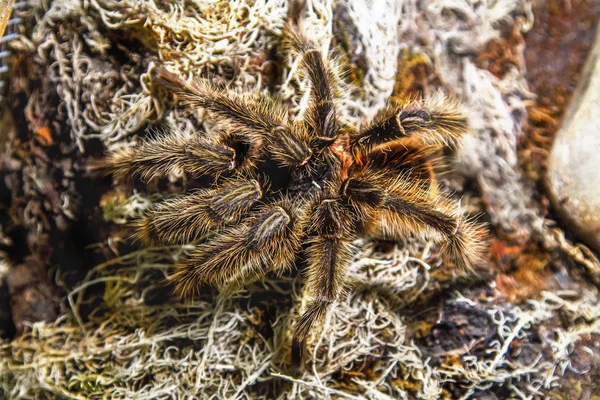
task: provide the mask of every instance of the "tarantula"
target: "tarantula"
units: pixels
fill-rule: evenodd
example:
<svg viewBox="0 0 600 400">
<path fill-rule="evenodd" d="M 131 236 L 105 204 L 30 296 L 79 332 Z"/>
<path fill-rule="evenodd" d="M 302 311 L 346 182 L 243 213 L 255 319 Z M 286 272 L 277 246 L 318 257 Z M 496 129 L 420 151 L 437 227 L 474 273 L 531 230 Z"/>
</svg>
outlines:
<svg viewBox="0 0 600 400">
<path fill-rule="evenodd" d="M 343 292 L 355 239 L 365 236 L 396 239 L 412 234 L 424 234 L 445 243 L 459 268 L 470 269 L 479 259 L 483 234 L 481 227 L 460 214 L 450 201 L 439 195 L 430 160 L 432 154 L 442 147 L 455 145 L 466 128 L 466 119 L 451 106 L 440 102 L 414 101 L 404 104 L 392 103 L 378 113 L 371 123 L 359 130 L 342 122 L 335 107 L 339 91 L 336 75 L 314 44 L 300 30 L 298 18 L 289 18 L 284 31 L 291 48 L 301 54 L 303 68 L 311 84 L 310 103 L 303 120 L 292 120 L 283 106 L 263 96 L 237 94 L 203 80 L 187 81 L 163 69 L 158 69 L 154 76 L 155 82 L 173 93 L 185 108 L 204 108 L 219 128 L 218 133 L 187 138 L 174 132 L 146 141 L 136 148 L 113 153 L 105 162 L 116 178 L 136 176 L 145 179 L 165 176 L 177 170 L 193 176 L 213 177 L 213 186 L 159 203 L 137 222 L 136 237 L 145 243 L 193 243 L 193 249 L 177 261 L 172 279 L 180 295 L 194 294 L 203 283 L 221 287 L 231 282 L 273 271 L 281 272 L 292 268 L 302 252 L 306 261 L 306 285 L 311 300 L 296 324 L 292 342 L 292 363 L 301 365 L 307 333 Z"/>
</svg>

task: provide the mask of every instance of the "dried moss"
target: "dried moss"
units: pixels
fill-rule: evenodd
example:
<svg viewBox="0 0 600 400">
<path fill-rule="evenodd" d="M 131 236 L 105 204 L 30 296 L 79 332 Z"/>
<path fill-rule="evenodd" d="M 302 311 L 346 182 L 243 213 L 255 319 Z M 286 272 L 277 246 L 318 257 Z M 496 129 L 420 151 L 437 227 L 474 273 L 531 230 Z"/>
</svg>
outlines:
<svg viewBox="0 0 600 400">
<path fill-rule="evenodd" d="M 373 398 L 477 398 L 483 391 L 520 399 L 541 397 L 561 383 L 561 376 L 573 370 L 574 355 L 584 339 L 600 335 L 600 310 L 594 289 L 584 285 L 579 293 L 549 290 L 522 304 L 512 305 L 490 279 L 478 285 L 458 284 L 452 267 L 432 244 L 412 241 L 385 246 L 369 242 L 356 243 L 361 249 L 352 266 L 355 285 L 310 339 L 310 366 L 302 376 L 293 376 L 286 363 L 290 327 L 302 303 L 299 276 L 269 277 L 248 286 L 218 293 L 206 287 L 201 298 L 186 303 L 174 298 L 164 280 L 181 247 L 162 247 L 117 254 L 113 236 L 106 241 L 117 257 L 92 269 L 82 283 L 69 292 L 58 321 L 34 323 L 26 333 L 0 345 L 0 391 L 8 397 L 127 398 Z M 60 103 L 51 121 L 64 128 L 81 151 L 87 151 L 95 139 L 106 148 L 131 145 L 155 122 L 181 126 L 191 132 L 213 128 L 199 112 L 189 117 L 167 108 L 148 76 L 157 63 L 183 75 L 210 76 L 245 91 L 268 91 L 286 101 L 294 114 L 302 114 L 308 101 L 308 81 L 297 73 L 299 60 L 276 54 L 286 8 L 285 1 L 183 2 L 97 0 L 92 2 L 56 0 L 51 3 L 31 1 L 23 13 L 22 35 L 13 42 L 15 53 L 33 58 L 36 76 L 46 76 L 48 85 L 29 95 L 32 120 L 44 120 L 42 89 L 53 86 Z M 473 58 L 502 33 L 500 27 L 522 17 L 516 29 L 527 29 L 531 22 L 530 1 L 465 2 L 434 0 L 425 2 L 352 0 L 345 5 L 344 15 L 355 31 L 334 29 L 334 4 L 330 1 L 311 1 L 305 27 L 326 52 L 335 43 L 358 70 L 340 102 L 345 120 L 355 123 L 373 115 L 393 93 L 406 97 L 416 91 L 426 95 L 440 88 L 464 102 L 473 131 L 454 165 L 458 171 L 443 178 L 444 187 L 464 196 L 462 204 L 470 212 L 486 211 L 493 228 L 509 232 L 517 238 L 532 237 L 562 255 L 571 254 L 597 268 L 594 258 L 564 239 L 532 202 L 532 187 L 519 171 L 516 147 L 527 112 L 526 101 L 531 97 L 518 64 L 497 77 L 479 67 Z M 134 194 L 120 187 L 105 194 L 102 204 L 105 218 L 121 225 L 138 215 L 154 198 L 142 191 Z M 443 351 L 431 345 L 442 323 L 456 328 L 456 342 Z M 472 311 L 457 322 L 448 312 L 438 319 L 437 308 L 459 304 Z M 485 328 L 471 333 L 472 343 L 460 343 L 461 329 L 483 323 Z M 398 67 L 409 67 L 410 73 L 399 73 Z"/>
</svg>

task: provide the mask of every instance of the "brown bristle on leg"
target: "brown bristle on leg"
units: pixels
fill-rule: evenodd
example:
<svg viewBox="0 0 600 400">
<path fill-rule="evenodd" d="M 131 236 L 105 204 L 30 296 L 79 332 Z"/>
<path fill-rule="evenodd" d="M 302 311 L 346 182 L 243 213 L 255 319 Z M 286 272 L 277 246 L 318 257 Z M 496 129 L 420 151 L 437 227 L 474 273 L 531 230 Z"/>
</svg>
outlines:
<svg viewBox="0 0 600 400">
<path fill-rule="evenodd" d="M 172 174 L 178 175 L 185 173 L 193 177 L 208 175 L 213 176 L 229 172 L 237 167 L 236 158 L 236 150 L 228 145 L 223 143 L 219 137 L 211 138 L 188 137 L 179 132 L 175 132 L 163 133 L 143 142 L 136 147 L 116 151 L 110 154 L 103 162 L 102 168 L 111 172 L 115 179 L 121 181 L 140 177 L 144 182 L 157 178 L 166 177 Z"/>
<path fill-rule="evenodd" d="M 158 243 L 170 244 L 175 243 L 187 243 L 207 234 L 212 230 L 237 222 L 262 197 L 263 193 L 261 186 L 257 180 L 235 180 L 225 183 L 221 188 L 199 191 L 190 195 L 165 200 L 145 215 L 137 225 L 137 231 L 134 237 L 147 244 Z"/>
<path fill-rule="evenodd" d="M 326 312 L 329 306 L 343 293 L 347 279 L 347 267 L 350 263 L 353 252 L 351 228 L 352 214 L 338 199 L 327 198 L 318 201 L 313 205 L 311 214 L 309 218 L 310 224 L 307 230 L 313 235 L 308 239 L 307 258 L 307 275 L 305 289 L 312 300 L 309 304 L 307 309 L 296 324 L 292 341 L 292 363 L 296 368 L 300 368 L 306 343 L 306 337 L 311 328 Z"/>
<path fill-rule="evenodd" d="M 283 200 L 273 205 L 265 206 L 255 212 L 240 225 L 226 230 L 210 238 L 207 242 L 196 245 L 192 251 L 181 259 L 172 278 L 176 285 L 177 292 L 183 297 L 194 296 L 196 288 L 203 284 L 209 284 L 222 287 L 230 283 L 236 282 L 248 275 L 261 275 L 270 270 L 284 271 L 292 268 L 301 244 L 301 233 L 304 221 L 301 215 L 297 215 L 291 202 Z"/>
<path fill-rule="evenodd" d="M 409 137 L 424 145 L 455 146 L 467 129 L 467 122 L 465 116 L 459 111 L 457 107 L 444 102 L 440 99 L 441 95 L 436 96 L 429 100 L 400 103 L 393 102 L 377 114 L 371 124 L 365 129 L 353 135 L 352 140 L 353 146 L 359 146 L 363 148 L 371 148 L 389 142 Z"/>
</svg>

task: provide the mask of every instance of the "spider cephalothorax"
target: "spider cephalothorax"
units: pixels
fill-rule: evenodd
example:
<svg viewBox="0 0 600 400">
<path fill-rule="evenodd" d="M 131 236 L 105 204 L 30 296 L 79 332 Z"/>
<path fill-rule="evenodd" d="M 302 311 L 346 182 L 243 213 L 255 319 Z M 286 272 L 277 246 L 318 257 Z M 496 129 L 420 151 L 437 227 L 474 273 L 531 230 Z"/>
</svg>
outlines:
<svg viewBox="0 0 600 400">
<path fill-rule="evenodd" d="M 174 132 L 145 142 L 136 148 L 114 153 L 107 158 L 107 165 L 116 177 L 136 176 L 148 179 L 179 171 L 195 176 L 213 176 L 211 187 L 159 203 L 139 221 L 136 236 L 146 243 L 193 243 L 193 249 L 179 260 L 172 278 L 180 295 L 193 294 L 203 284 L 221 286 L 251 276 L 290 269 L 301 256 L 306 260 L 306 289 L 311 300 L 296 325 L 292 345 L 292 361 L 300 364 L 306 337 L 311 328 L 343 291 L 352 254 L 352 242 L 363 236 L 397 239 L 406 235 L 425 234 L 446 244 L 458 267 L 470 269 L 480 256 L 482 229 L 461 215 L 449 201 L 439 195 L 428 157 L 442 146 L 455 144 L 466 128 L 465 118 L 443 102 L 414 102 L 390 105 L 379 113 L 366 128 L 359 130 L 343 124 L 336 111 L 336 77 L 319 51 L 300 31 L 297 20 L 291 18 L 286 27 L 286 35 L 292 48 L 301 54 L 303 67 L 311 83 L 310 103 L 303 120 L 292 120 L 284 108 L 265 97 L 242 95 L 217 87 L 206 81 L 187 81 L 163 69 L 157 71 L 153 80 L 175 94 L 181 105 L 190 108 L 204 108 L 220 129 L 215 135 L 200 134 L 190 139 Z"/>
</svg>

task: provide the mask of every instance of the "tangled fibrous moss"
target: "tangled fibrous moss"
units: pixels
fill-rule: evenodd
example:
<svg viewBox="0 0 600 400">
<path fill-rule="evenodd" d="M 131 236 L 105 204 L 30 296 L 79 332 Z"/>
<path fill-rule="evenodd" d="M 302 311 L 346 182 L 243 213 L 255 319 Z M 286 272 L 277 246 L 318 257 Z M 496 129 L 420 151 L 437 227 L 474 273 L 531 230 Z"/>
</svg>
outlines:
<svg viewBox="0 0 600 400">
<path fill-rule="evenodd" d="M 153 62 L 159 62 L 186 76 L 190 70 L 200 74 L 210 73 L 228 77 L 235 69 L 239 78 L 236 84 L 244 86 L 260 86 L 260 75 L 253 69 L 252 58 L 273 47 L 286 10 L 284 1 L 222 2 L 193 2 L 177 4 L 169 2 L 100 0 L 91 2 L 57 0 L 48 5 L 44 2 L 34 2 L 25 13 L 40 19 L 29 38 L 22 38 L 13 45 L 18 49 L 38 51 L 40 58 L 53 60 L 49 72 L 55 82 L 72 129 L 71 136 L 83 151 L 85 139 L 99 138 L 107 144 L 115 143 L 164 115 L 164 108 L 161 101 L 153 97 L 149 77 Z M 124 64 L 117 56 L 126 58 Z"/>
<path fill-rule="evenodd" d="M 326 396 L 345 398 L 442 398 L 448 384 L 458 381 L 465 389 L 463 399 L 495 385 L 504 386 L 524 400 L 552 388 L 558 376 L 572 368 L 570 356 L 574 345 L 600 329 L 600 307 L 593 293 L 580 297 L 571 292 L 543 293 L 541 298 L 521 307 L 475 302 L 459 295 L 453 296 L 452 301 L 470 304 L 490 316 L 490 332 L 485 352 L 463 355 L 460 363 L 432 365 L 416 344 L 407 339 L 407 326 L 402 315 L 410 309 L 412 302 L 398 305 L 397 296 L 413 297 L 427 285 L 427 264 L 408 254 L 420 252 L 418 246 L 409 243 L 407 250 L 396 249 L 386 254 L 367 253 L 359 256 L 353 266 L 358 284 L 328 317 L 324 328 L 313 336 L 314 349 L 311 355 L 314 369 L 301 377 L 292 377 L 278 366 L 278 355 L 286 345 L 280 339 L 289 327 L 286 300 L 299 288 L 293 280 L 270 277 L 243 290 L 226 291 L 185 304 L 157 299 L 165 293 L 159 281 L 170 264 L 170 256 L 162 249 L 151 249 L 126 255 L 95 268 L 81 286 L 68 296 L 73 312 L 52 324 L 36 323 L 29 332 L 0 349 L 0 386 L 8 396 L 52 393 L 72 398 L 186 398 L 193 395 L 202 398 L 310 398 Z M 552 358 L 537 353 L 525 360 L 515 357 L 510 350 L 531 336 L 540 336 Z M 545 323 L 559 314 L 572 325 L 563 331 L 546 332 Z M 102 305 L 84 321 L 78 311 L 92 300 Z M 397 291 L 389 295 L 381 294 L 381 286 Z"/>
<path fill-rule="evenodd" d="M 403 398 L 479 398 L 483 391 L 523 400 L 542 396 L 558 388 L 562 374 L 582 374 L 574 354 L 595 350 L 586 344 L 600 336 L 600 310 L 595 291 L 584 287 L 579 293 L 547 292 L 522 306 L 508 305 L 492 282 L 475 292 L 451 283 L 452 272 L 433 245 L 408 240 L 383 251 L 372 243 L 361 243 L 352 267 L 355 285 L 310 339 L 310 370 L 293 378 L 281 363 L 296 309 L 290 313 L 291 298 L 303 301 L 295 277 L 268 277 L 245 288 L 217 293 L 208 291 L 193 302 L 183 303 L 172 297 L 163 282 L 181 247 L 152 248 L 123 255 L 92 269 L 85 280 L 68 295 L 62 316 L 54 323 L 35 323 L 24 335 L 0 345 L 0 394 L 10 398 L 63 396 L 67 398 L 323 398 L 380 399 Z M 183 76 L 211 77 L 244 91 L 268 91 L 284 100 L 297 115 L 304 113 L 309 97 L 307 80 L 298 74 L 299 59 L 274 58 L 286 12 L 286 1 L 242 0 L 236 2 L 100 0 L 88 1 L 30 1 L 22 11 L 21 35 L 12 43 L 14 53 L 32 58 L 36 67 L 30 74 L 49 80 L 60 101 L 58 120 L 82 151 L 93 138 L 108 148 L 128 146 L 158 121 L 188 134 L 213 129 L 199 112 L 190 118 L 176 111 L 167 111 L 149 76 L 158 63 Z M 551 249 L 561 249 L 591 270 L 599 266 L 592 256 L 569 243 L 530 203 L 531 184 L 525 182 L 518 169 L 516 146 L 526 113 L 527 92 L 523 73 L 516 64 L 501 80 L 475 65 L 473 58 L 489 40 L 499 37 L 501 24 L 520 19 L 524 30 L 531 21 L 530 0 L 506 0 L 474 2 L 449 0 L 351 0 L 343 4 L 330 0 L 309 0 L 305 28 L 323 49 L 350 49 L 357 54 L 339 54 L 342 63 L 360 56 L 361 82 L 350 87 L 340 105 L 349 124 L 371 117 L 393 93 L 399 51 L 404 48 L 428 61 L 438 83 L 465 103 L 473 134 L 457 157 L 458 174 L 445 177 L 442 183 L 464 195 L 464 207 L 480 211 L 474 194 L 463 190 L 467 181 L 476 181 L 486 200 L 484 205 L 493 225 L 524 237 L 534 235 Z M 119 224 L 139 215 L 155 198 L 139 193 L 130 197 L 119 194 L 105 202 L 105 218 Z M 335 17 L 343 18 L 352 47 L 339 46 L 333 34 Z M 41 86 L 30 93 L 28 110 L 35 118 L 43 115 Z M 450 327 L 464 328 L 477 325 L 468 342 L 450 343 Z M 466 322 L 445 315 L 437 319 L 437 307 L 468 309 Z M 425 94 L 432 93 L 435 85 L 426 85 Z M 425 316 L 433 308 L 434 318 Z"/>
</svg>

